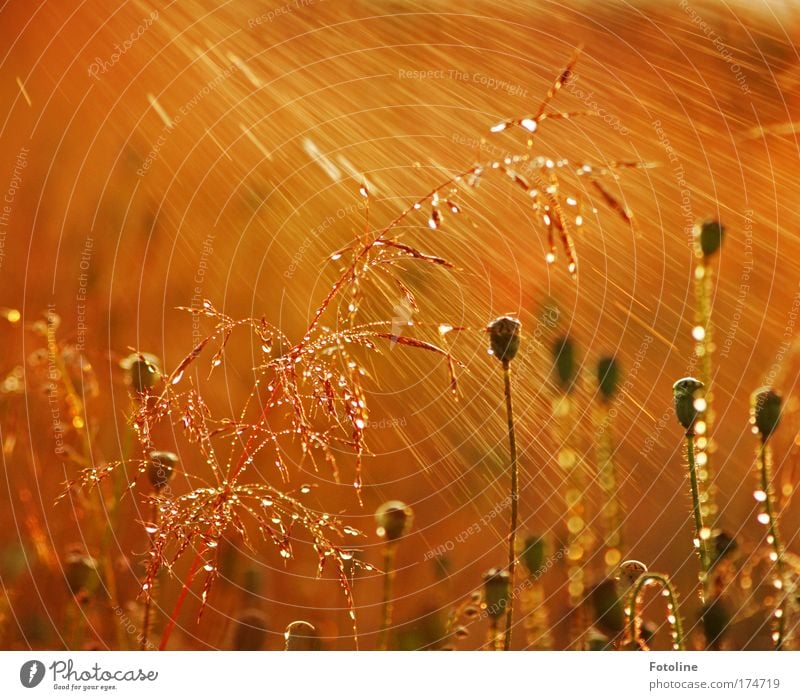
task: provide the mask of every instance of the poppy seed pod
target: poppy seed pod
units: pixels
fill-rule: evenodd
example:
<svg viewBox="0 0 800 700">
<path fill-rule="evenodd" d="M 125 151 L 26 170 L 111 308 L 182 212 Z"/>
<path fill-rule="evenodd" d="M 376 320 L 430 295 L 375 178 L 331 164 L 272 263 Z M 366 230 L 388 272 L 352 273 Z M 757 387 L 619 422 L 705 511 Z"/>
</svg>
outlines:
<svg viewBox="0 0 800 700">
<path fill-rule="evenodd" d="M 704 605 L 700 614 L 707 646 L 715 650 L 719 648 L 726 631 L 731 622 L 731 612 L 729 607 L 721 597 L 716 597 Z"/>
<path fill-rule="evenodd" d="M 266 619 L 263 613 L 256 609 L 250 609 L 245 611 L 237 618 L 233 644 L 234 649 L 238 651 L 257 651 L 261 650 L 266 639 L 267 635 L 267 630 Z"/>
<path fill-rule="evenodd" d="M 553 345 L 552 350 L 555 371 L 557 380 L 562 390 L 566 391 L 570 390 L 576 377 L 576 370 L 575 347 L 573 342 L 569 337 L 565 336 L 556 340 Z"/>
<path fill-rule="evenodd" d="M 150 459 L 147 470 L 148 478 L 151 484 L 156 490 L 160 490 L 170 481 L 173 475 L 174 469 L 178 462 L 178 458 L 176 454 L 166 451 L 154 451 L 149 454 Z"/>
<path fill-rule="evenodd" d="M 152 388 L 161 376 L 157 361 L 154 356 L 145 354 L 135 354 L 128 357 L 123 361 L 122 366 L 128 370 L 128 375 L 130 384 L 134 391 L 140 394 L 145 393 Z"/>
<path fill-rule="evenodd" d="M 492 618 L 496 620 L 502 617 L 509 601 L 510 593 L 510 576 L 506 570 L 500 570 L 493 568 L 484 574 L 484 600 L 486 607 L 487 614 Z"/>
<path fill-rule="evenodd" d="M 410 528 L 413 517 L 413 511 L 408 505 L 401 501 L 395 500 L 391 501 L 387 501 L 378 508 L 375 514 L 375 518 L 378 526 L 377 530 L 377 534 L 389 541 L 393 541 L 399 539 Z"/>
<path fill-rule="evenodd" d="M 590 594 L 590 599 L 595 618 L 595 624 L 598 630 L 610 637 L 615 637 L 624 630 L 625 622 L 625 614 L 618 587 L 617 582 L 610 578 L 602 581 L 593 588 Z"/>
<path fill-rule="evenodd" d="M 96 560 L 92 557 L 86 554 L 79 552 L 71 552 L 65 557 L 64 574 L 68 586 L 71 593 L 76 594 L 91 589 L 98 574 L 98 565 Z"/>
<path fill-rule="evenodd" d="M 286 651 L 317 651 L 321 649 L 320 641 L 314 626 L 305 621 L 294 621 L 289 624 L 286 629 L 284 634 Z"/>
<path fill-rule="evenodd" d="M 537 576 L 544 562 L 545 550 L 545 542 L 543 538 L 538 536 L 533 535 L 525 538 L 524 549 L 521 555 L 521 559 L 528 571 L 530 576 L 535 577 Z"/>
<path fill-rule="evenodd" d="M 702 382 L 692 377 L 686 377 L 677 381 L 673 386 L 675 412 L 679 423 L 688 431 L 692 430 L 698 415 L 698 411 L 695 404 L 696 397 L 695 396 L 696 392 L 704 386 Z"/>
<path fill-rule="evenodd" d="M 598 361 L 597 372 L 598 389 L 603 400 L 610 401 L 615 394 L 618 388 L 620 373 L 619 364 L 613 356 L 604 356 Z"/>
<path fill-rule="evenodd" d="M 751 422 L 755 425 L 764 442 L 768 439 L 778 426 L 781 418 L 782 399 L 780 395 L 768 387 L 762 387 L 754 392 L 751 397 Z"/>
<path fill-rule="evenodd" d="M 715 253 L 720 247 L 722 242 L 725 230 L 724 226 L 720 222 L 713 220 L 708 220 L 699 224 L 694 227 L 694 233 L 698 246 L 704 257 L 708 257 Z"/>
<path fill-rule="evenodd" d="M 490 337 L 490 344 L 491 352 L 503 363 L 509 362 L 514 359 L 518 352 L 520 344 L 521 321 L 509 316 L 502 316 L 492 321 L 487 327 L 487 331 Z"/>
</svg>

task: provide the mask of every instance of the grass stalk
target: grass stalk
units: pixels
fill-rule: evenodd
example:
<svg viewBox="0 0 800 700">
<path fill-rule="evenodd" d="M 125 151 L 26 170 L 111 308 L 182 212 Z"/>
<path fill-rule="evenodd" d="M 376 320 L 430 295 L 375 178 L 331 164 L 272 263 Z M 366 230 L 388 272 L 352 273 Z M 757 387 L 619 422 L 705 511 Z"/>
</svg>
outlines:
<svg viewBox="0 0 800 700">
<path fill-rule="evenodd" d="M 690 477 L 692 502 L 695 530 L 695 545 L 698 551 L 700 559 L 700 595 L 703 603 L 706 599 L 707 591 L 708 573 L 711 565 L 711 561 L 708 546 L 708 530 L 704 527 L 695 454 L 695 435 L 693 430 L 687 430 L 686 435 L 686 441 L 687 459 Z"/>
<path fill-rule="evenodd" d="M 384 569 L 383 582 L 382 607 L 382 620 L 378 643 L 378 649 L 385 652 L 389 647 L 390 629 L 392 624 L 393 614 L 393 592 L 395 572 L 396 544 L 388 541 L 384 548 L 383 557 L 384 560 L 383 565 Z"/>
</svg>

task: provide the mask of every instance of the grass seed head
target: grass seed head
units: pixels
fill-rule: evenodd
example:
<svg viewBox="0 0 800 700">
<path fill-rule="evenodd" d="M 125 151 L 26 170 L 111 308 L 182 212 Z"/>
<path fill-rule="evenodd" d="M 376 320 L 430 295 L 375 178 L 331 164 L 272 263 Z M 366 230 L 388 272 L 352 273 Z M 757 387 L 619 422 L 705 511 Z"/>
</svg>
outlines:
<svg viewBox="0 0 800 700">
<path fill-rule="evenodd" d="M 771 435 L 777 428 L 780 422 L 782 405 L 782 399 L 780 395 L 768 387 L 762 387 L 754 392 L 751 397 L 751 421 L 764 441 L 768 440 Z"/>
<path fill-rule="evenodd" d="M 696 398 L 695 394 L 704 386 L 702 382 L 692 377 L 684 377 L 676 382 L 673 386 L 674 402 L 675 412 L 679 423 L 688 431 L 692 430 L 699 413 L 696 407 Z"/>
<path fill-rule="evenodd" d="M 724 226 L 720 222 L 713 220 L 707 220 L 695 226 L 694 231 L 696 242 L 703 256 L 707 258 L 714 254 L 721 246 L 725 230 Z"/>
<path fill-rule="evenodd" d="M 520 339 L 521 323 L 519 320 L 509 316 L 502 316 L 492 321 L 487 328 L 490 338 L 490 343 L 491 353 L 497 357 L 503 363 L 509 362 L 514 359 L 518 352 L 520 345 Z"/>
<path fill-rule="evenodd" d="M 619 364 L 613 356 L 604 356 L 598 361 L 597 370 L 597 374 L 598 388 L 602 397 L 606 401 L 610 401 L 614 396 L 618 388 L 620 376 L 620 371 Z"/>
<path fill-rule="evenodd" d="M 486 607 L 487 614 L 492 618 L 496 620 L 502 617 L 509 601 L 510 591 L 510 577 L 507 571 L 493 568 L 484 574 L 484 600 Z"/>
<path fill-rule="evenodd" d="M 178 458 L 176 454 L 168 451 L 152 451 L 149 456 L 149 461 L 147 471 L 148 478 L 151 484 L 156 491 L 160 490 L 169 483 L 174 473 L 174 469 L 178 462 Z"/>
<path fill-rule="evenodd" d="M 378 526 L 377 530 L 377 534 L 390 542 L 399 539 L 410 527 L 413 520 L 413 512 L 410 506 L 399 500 L 387 501 L 378 508 L 375 514 L 375 518 Z"/>
</svg>

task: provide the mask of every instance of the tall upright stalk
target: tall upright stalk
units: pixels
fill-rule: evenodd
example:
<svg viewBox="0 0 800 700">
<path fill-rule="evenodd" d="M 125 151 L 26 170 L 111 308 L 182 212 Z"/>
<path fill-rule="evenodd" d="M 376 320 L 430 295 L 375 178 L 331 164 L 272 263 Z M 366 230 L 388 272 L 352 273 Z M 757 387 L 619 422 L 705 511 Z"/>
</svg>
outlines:
<svg viewBox="0 0 800 700">
<path fill-rule="evenodd" d="M 490 338 L 490 351 L 502 364 L 504 380 L 504 390 L 509 441 L 510 465 L 510 519 L 508 539 L 508 563 L 507 570 L 509 582 L 509 591 L 505 611 L 505 631 L 503 643 L 503 650 L 509 650 L 511 646 L 513 622 L 514 594 L 514 578 L 516 559 L 515 543 L 518 517 L 518 474 L 516 441 L 513 412 L 510 363 L 519 351 L 521 322 L 507 315 L 493 320 L 487 328 Z"/>
<path fill-rule="evenodd" d="M 511 589 L 513 592 L 516 560 L 515 544 L 518 521 L 518 473 L 516 440 L 513 415 L 512 394 L 510 376 L 510 364 L 508 360 L 503 360 L 504 385 L 509 440 L 510 462 L 510 519 L 508 541 L 508 571 Z M 505 632 L 503 649 L 509 651 L 511 643 L 513 620 L 513 600 L 510 600 L 506 610 Z"/>
<path fill-rule="evenodd" d="M 777 651 L 785 649 L 786 619 L 789 606 L 788 591 L 784 553 L 778 525 L 771 471 L 771 449 L 767 442 L 778 426 L 781 418 L 782 404 L 781 396 L 768 387 L 763 387 L 752 394 L 751 401 L 751 421 L 760 437 L 758 453 L 759 490 L 754 494 L 757 501 L 762 504 L 763 511 L 758 516 L 759 521 L 767 526 L 767 540 L 772 549 L 771 559 L 775 565 L 777 575 L 773 582 L 779 601 L 773 614 L 775 621 L 775 629 L 772 636 Z"/>
<path fill-rule="evenodd" d="M 388 651 L 393 615 L 393 590 L 395 574 L 395 563 L 397 543 L 410 526 L 413 518 L 413 512 L 411 508 L 401 501 L 387 501 L 379 507 L 375 514 L 376 521 L 378 526 L 377 534 L 385 539 L 383 554 L 383 570 L 382 615 L 377 647 L 380 651 Z"/>
<path fill-rule="evenodd" d="M 690 481 L 695 534 L 694 543 L 700 557 L 700 598 L 704 604 L 707 596 L 708 574 L 711 565 L 711 559 L 708 546 L 708 542 L 711 532 L 704 525 L 695 452 L 695 425 L 698 420 L 702 400 L 697 397 L 703 387 L 703 383 L 692 377 L 684 377 L 673 384 L 674 405 L 676 417 L 685 430 L 686 452 Z"/>
</svg>

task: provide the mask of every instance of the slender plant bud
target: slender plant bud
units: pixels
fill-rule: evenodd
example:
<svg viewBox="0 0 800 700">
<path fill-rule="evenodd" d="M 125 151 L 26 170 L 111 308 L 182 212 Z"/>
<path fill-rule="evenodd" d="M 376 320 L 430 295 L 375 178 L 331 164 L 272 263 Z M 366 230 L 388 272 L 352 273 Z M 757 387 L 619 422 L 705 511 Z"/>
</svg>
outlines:
<svg viewBox="0 0 800 700">
<path fill-rule="evenodd" d="M 565 336 L 556 340 L 553 345 L 552 350 L 555 372 L 558 383 L 563 391 L 569 391 L 572 387 L 577 375 L 575 349 L 573 341 L 569 337 Z"/>
<path fill-rule="evenodd" d="M 717 596 L 704 605 L 701 612 L 701 620 L 707 647 L 713 649 L 719 649 L 726 631 L 731 622 L 731 612 L 729 607 L 721 596 Z"/>
<path fill-rule="evenodd" d="M 79 552 L 72 552 L 67 554 L 64 565 L 64 575 L 68 586 L 71 593 L 76 594 L 89 591 L 93 588 L 97 581 L 98 573 L 98 563 L 94 558 L 86 554 Z"/>
<path fill-rule="evenodd" d="M 754 392 L 751 397 L 751 422 L 764 441 L 768 440 L 779 424 L 781 419 L 782 399 L 780 395 L 768 387 L 762 387 Z"/>
<path fill-rule="evenodd" d="M 508 571 L 491 568 L 484 576 L 484 601 L 486 606 L 487 614 L 492 618 L 496 620 L 500 619 L 504 613 L 510 597 L 510 579 Z"/>
<path fill-rule="evenodd" d="M 248 609 L 241 614 L 236 621 L 236 625 L 233 644 L 234 649 L 238 651 L 257 651 L 261 650 L 267 637 L 267 630 L 266 619 L 263 613 L 256 609 Z"/>
<path fill-rule="evenodd" d="M 720 222 L 713 220 L 707 220 L 694 227 L 694 233 L 697 245 L 703 256 L 707 258 L 714 254 L 721 246 L 725 231 L 724 227 Z"/>
<path fill-rule="evenodd" d="M 626 560 L 620 564 L 619 579 L 621 583 L 626 589 L 631 587 L 641 576 L 643 574 L 647 572 L 647 566 L 639 560 Z"/>
<path fill-rule="evenodd" d="M 604 634 L 594 627 L 592 627 L 587 631 L 586 646 L 586 651 L 608 651 L 613 650 L 613 646 L 608 636 Z"/>
<path fill-rule="evenodd" d="M 712 531 L 710 541 L 711 547 L 712 566 L 716 566 L 724 559 L 732 554 L 739 547 L 735 538 L 727 532 L 723 530 L 716 529 Z"/>
<path fill-rule="evenodd" d="M 394 541 L 400 538 L 410 527 L 413 520 L 413 512 L 410 506 L 401 501 L 395 500 L 393 501 L 387 501 L 378 508 L 375 514 L 375 518 L 378 526 L 377 531 L 378 536 L 383 537 L 388 541 Z"/>
<path fill-rule="evenodd" d="M 679 423 L 688 431 L 692 431 L 699 412 L 696 406 L 696 392 L 703 387 L 703 383 L 696 379 L 691 377 L 686 377 L 677 381 L 673 386 L 675 412 Z"/>
<path fill-rule="evenodd" d="M 284 632 L 285 646 L 285 651 L 318 651 L 321 647 L 319 638 L 313 625 L 305 621 L 294 621 L 289 624 Z"/>
<path fill-rule="evenodd" d="M 492 354 L 498 358 L 501 362 L 506 363 L 514 359 L 518 352 L 520 345 L 520 339 L 521 323 L 519 320 L 509 316 L 503 316 L 494 320 L 488 325 L 487 329 L 490 339 L 490 349 Z"/>
<path fill-rule="evenodd" d="M 544 563 L 545 555 L 545 542 L 543 538 L 532 534 L 525 539 L 524 549 L 521 555 L 521 559 L 528 571 L 531 577 L 537 577 Z"/>
<path fill-rule="evenodd" d="M 597 371 L 598 388 L 601 396 L 605 401 L 610 401 L 614 396 L 618 389 L 620 374 L 619 364 L 613 356 L 602 357 L 598 362 Z"/>
<path fill-rule="evenodd" d="M 161 376 L 157 358 L 153 355 L 136 353 L 127 357 L 121 362 L 121 366 L 128 371 L 128 378 L 131 386 L 135 392 L 141 394 L 146 392 L 154 386 Z"/>
<path fill-rule="evenodd" d="M 615 637 L 624 631 L 625 625 L 625 615 L 618 584 L 612 579 L 606 579 L 595 585 L 590 594 L 590 600 L 594 613 L 596 627 L 609 637 Z"/>
<path fill-rule="evenodd" d="M 174 453 L 166 451 L 154 451 L 149 454 L 150 459 L 147 470 L 148 478 L 151 484 L 156 491 L 160 490 L 169 483 L 174 473 L 174 469 L 178 462 L 178 456 Z"/>
</svg>

